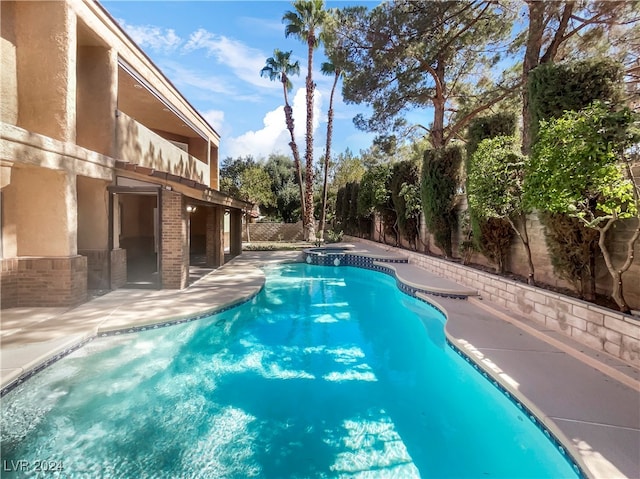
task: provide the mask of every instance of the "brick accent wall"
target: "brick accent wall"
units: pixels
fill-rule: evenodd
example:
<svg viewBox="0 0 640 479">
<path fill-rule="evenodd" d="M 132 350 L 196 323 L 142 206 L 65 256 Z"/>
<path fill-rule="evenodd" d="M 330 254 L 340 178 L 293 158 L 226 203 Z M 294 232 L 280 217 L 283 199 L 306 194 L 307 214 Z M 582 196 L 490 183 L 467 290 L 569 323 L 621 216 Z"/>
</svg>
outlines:
<svg viewBox="0 0 640 479">
<path fill-rule="evenodd" d="M 229 244 L 229 250 L 231 255 L 234 256 L 238 255 L 242 253 L 242 240 L 245 229 L 244 227 L 242 218 L 243 214 L 241 210 L 235 209 L 230 209 L 230 221 Z"/>
<path fill-rule="evenodd" d="M 224 254 L 223 231 L 224 225 L 223 221 L 224 211 L 221 207 L 208 207 L 206 213 L 206 264 L 210 267 L 220 267 L 224 262 Z"/>
<path fill-rule="evenodd" d="M 109 269 L 110 254 L 108 250 L 78 250 L 78 254 L 87 257 L 87 289 L 109 289 L 110 286 L 108 278 L 109 274 Z"/>
<path fill-rule="evenodd" d="M 87 300 L 87 258 L 83 256 L 74 256 L 70 257 L 29 257 L 3 260 L 2 308 L 27 306 L 42 307 L 74 306 Z M 7 285 L 3 282 L 7 276 Z"/>
<path fill-rule="evenodd" d="M 12 258 L 10 259 L 3 259 L 0 263 L 1 267 L 0 276 L 0 308 L 7 308 L 16 307 L 18 303 L 17 289 L 18 285 L 18 258 Z"/>
<path fill-rule="evenodd" d="M 110 289 L 116 289 L 125 285 L 127 281 L 127 264 L 126 249 L 116 249 L 110 252 L 111 270 L 111 280 Z"/>
<path fill-rule="evenodd" d="M 349 241 L 368 243 L 408 257 L 410 263 L 438 275 L 455 281 L 461 284 L 478 290 L 483 298 L 508 310 L 568 336 L 579 342 L 612 355 L 632 365 L 640 366 L 640 320 L 633 316 L 624 314 L 583 301 L 507 279 L 465 266 L 434 257 L 396 248 L 365 240 L 349 237 Z"/>
<path fill-rule="evenodd" d="M 180 193 L 174 191 L 165 190 L 161 192 L 162 201 L 162 224 L 161 247 L 161 268 L 162 288 L 171 289 L 182 289 L 188 285 L 189 267 L 189 250 L 186 206 Z"/>
<path fill-rule="evenodd" d="M 249 223 L 249 232 L 251 242 L 272 241 L 301 241 L 305 238 L 301 221 L 296 223 Z M 246 228 L 243 228 L 243 241 L 247 242 L 246 233 Z"/>
</svg>

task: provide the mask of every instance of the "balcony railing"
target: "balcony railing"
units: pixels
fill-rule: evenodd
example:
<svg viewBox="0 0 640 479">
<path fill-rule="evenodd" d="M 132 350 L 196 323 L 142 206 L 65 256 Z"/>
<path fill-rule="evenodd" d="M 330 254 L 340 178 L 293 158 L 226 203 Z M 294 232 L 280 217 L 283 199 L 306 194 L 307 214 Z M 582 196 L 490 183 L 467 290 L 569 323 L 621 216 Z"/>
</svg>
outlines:
<svg viewBox="0 0 640 479">
<path fill-rule="evenodd" d="M 186 178 L 208 186 L 209 182 L 209 165 L 199 160 L 160 136 L 119 110 L 117 117 L 116 126 L 116 158 L 129 163 Z"/>
</svg>

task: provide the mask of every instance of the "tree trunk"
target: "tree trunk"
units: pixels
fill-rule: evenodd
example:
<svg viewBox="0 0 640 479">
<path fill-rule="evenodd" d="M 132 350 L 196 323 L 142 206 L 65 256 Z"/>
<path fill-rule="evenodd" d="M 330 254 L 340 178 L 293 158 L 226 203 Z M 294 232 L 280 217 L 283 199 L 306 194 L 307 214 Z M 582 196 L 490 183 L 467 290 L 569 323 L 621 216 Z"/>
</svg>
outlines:
<svg viewBox="0 0 640 479">
<path fill-rule="evenodd" d="M 299 184 L 301 207 L 302 215 L 304 219 L 305 206 L 304 185 L 302 176 L 301 165 L 298 147 L 294 136 L 294 121 L 292 115 L 292 108 L 291 108 L 285 98 L 285 108 L 284 108 L 287 127 L 290 133 L 291 141 L 288 143 L 292 151 L 297 179 Z"/>
<path fill-rule="evenodd" d="M 522 114 L 523 121 L 522 144 L 522 153 L 526 155 L 530 154 L 533 140 L 531 128 L 533 119 L 531 115 L 528 94 L 528 83 L 529 73 L 540 64 L 554 62 L 559 47 L 566 39 L 565 34 L 575 6 L 575 1 L 557 2 L 547 2 L 539 0 L 526 0 L 529 12 L 529 21 L 526 48 L 523 62 L 522 85 L 522 101 L 523 105 Z M 560 16 L 557 28 L 550 40 L 546 52 L 541 56 L 545 33 L 545 29 L 548 25 L 551 17 L 556 15 Z M 559 10 L 562 5 L 562 14 Z"/>
<path fill-rule="evenodd" d="M 535 272 L 533 263 L 528 234 L 526 223 L 526 215 L 519 215 L 518 221 L 522 224 L 522 231 L 518 228 L 513 220 L 509 217 L 506 218 L 508 222 L 518 237 L 521 241 L 525 249 L 527 256 L 528 268 L 528 272 L 527 283 L 530 285 L 535 285 L 535 280 L 534 276 Z"/>
<path fill-rule="evenodd" d="M 285 104 L 284 108 L 286 125 L 289 132 L 291 140 L 289 143 L 290 148 L 291 148 L 294 161 L 294 165 L 299 185 L 301 206 L 302 215 L 304 219 L 305 204 L 304 191 L 299 151 L 295 140 L 294 131 L 295 126 L 292 114 L 292 109 L 288 102 L 287 87 L 287 76 L 283 74 L 282 80 Z"/>
<path fill-rule="evenodd" d="M 585 300 L 590 301 L 594 301 L 596 298 L 596 279 L 595 275 L 596 255 L 596 249 L 597 247 L 594 241 L 591 241 L 589 245 L 589 266 L 582 276 L 581 283 L 582 294 Z"/>
<path fill-rule="evenodd" d="M 313 50 L 315 42 L 315 37 L 311 31 L 308 40 L 308 68 L 306 80 L 306 146 L 305 159 L 306 163 L 305 178 L 305 209 L 303 221 L 306 241 L 316 241 L 314 219 L 313 188 L 314 173 L 313 168 L 313 108 L 314 90 L 315 86 L 312 79 Z"/>
<path fill-rule="evenodd" d="M 597 228 L 599 233 L 599 239 L 598 244 L 602 253 L 608 271 L 613 281 L 611 296 L 618 306 L 621 312 L 626 313 L 630 313 L 630 309 L 624 298 L 623 293 L 622 274 L 628 270 L 633 260 L 635 243 L 640 235 L 640 220 L 639 218 L 634 233 L 627 242 L 627 256 L 624 264 L 619 268 L 615 268 L 612 262 L 611 256 L 605 242 L 606 234 L 617 218 L 613 217 L 608 220 L 603 228 Z"/>
<path fill-rule="evenodd" d="M 319 230 L 320 239 L 324 239 L 324 232 L 326 217 L 327 195 L 328 171 L 330 160 L 333 125 L 333 106 L 334 94 L 340 74 L 340 70 L 336 70 L 334 81 L 331 92 L 328 113 L 326 147 L 325 151 L 324 172 L 323 179 L 322 200 Z"/>
<path fill-rule="evenodd" d="M 445 88 L 444 84 L 445 80 L 445 63 L 439 59 L 437 62 L 435 69 L 435 78 L 436 92 L 433 99 L 434 117 L 431 133 L 431 138 L 432 146 L 436 149 L 444 147 L 444 127 L 446 100 L 445 95 Z"/>
<path fill-rule="evenodd" d="M 529 21 L 526 48 L 523 62 L 522 83 L 522 117 L 523 121 L 522 142 L 522 150 L 523 154 L 528 155 L 531 150 L 532 141 L 531 130 L 531 114 L 529 105 L 528 88 L 528 79 L 530 71 L 538 65 L 543 38 L 544 28 L 544 12 L 545 6 L 544 2 L 535 0 L 527 0 L 527 4 L 529 12 Z"/>
</svg>

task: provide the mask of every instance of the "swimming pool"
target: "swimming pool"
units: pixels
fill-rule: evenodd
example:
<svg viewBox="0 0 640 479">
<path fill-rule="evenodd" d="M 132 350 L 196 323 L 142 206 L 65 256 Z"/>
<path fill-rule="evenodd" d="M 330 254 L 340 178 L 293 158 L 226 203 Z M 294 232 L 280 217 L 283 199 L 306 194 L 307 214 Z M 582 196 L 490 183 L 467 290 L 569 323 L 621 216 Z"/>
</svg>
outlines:
<svg viewBox="0 0 640 479">
<path fill-rule="evenodd" d="M 22 460 L 27 468 L 42 460 L 63 466 L 65 477 L 171 478 L 458 477 L 577 477 L 571 465 L 526 415 L 445 344 L 442 313 L 400 292 L 390 276 L 350 267 L 325 267 L 291 264 L 268 268 L 265 289 L 249 303 L 199 321 L 128 335 L 98 339 L 48 368 L 5 396 L 2 402 L 2 441 L 3 477 L 25 477 L 24 471 L 15 470 Z"/>
</svg>

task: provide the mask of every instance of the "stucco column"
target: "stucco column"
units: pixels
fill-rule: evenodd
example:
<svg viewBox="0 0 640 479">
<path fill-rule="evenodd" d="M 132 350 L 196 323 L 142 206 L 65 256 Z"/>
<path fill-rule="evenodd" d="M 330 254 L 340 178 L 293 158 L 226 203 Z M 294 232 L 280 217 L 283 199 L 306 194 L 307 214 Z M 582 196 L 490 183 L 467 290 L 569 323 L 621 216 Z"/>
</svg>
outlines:
<svg viewBox="0 0 640 479">
<path fill-rule="evenodd" d="M 3 235 L 7 234 L 4 252 L 6 256 L 72 256 L 77 254 L 77 223 L 76 176 L 64 172 L 38 168 L 14 168 L 12 169 L 11 182 L 3 191 L 4 209 Z"/>
<path fill-rule="evenodd" d="M 114 156 L 115 140 L 115 111 L 117 107 L 117 54 L 116 50 L 99 47 L 82 46 L 78 49 L 77 88 L 77 144 L 86 148 L 110 156 Z"/>
<path fill-rule="evenodd" d="M 18 126 L 63 141 L 75 142 L 76 132 L 76 66 L 77 44 L 77 19 L 69 3 L 60 1 L 47 1 L 37 2 L 25 1 L 15 3 L 15 19 L 16 57 L 18 84 Z"/>
<path fill-rule="evenodd" d="M 241 254 L 242 250 L 242 217 L 243 213 L 242 210 L 236 209 L 230 209 L 230 255 L 235 256 Z"/>
</svg>

